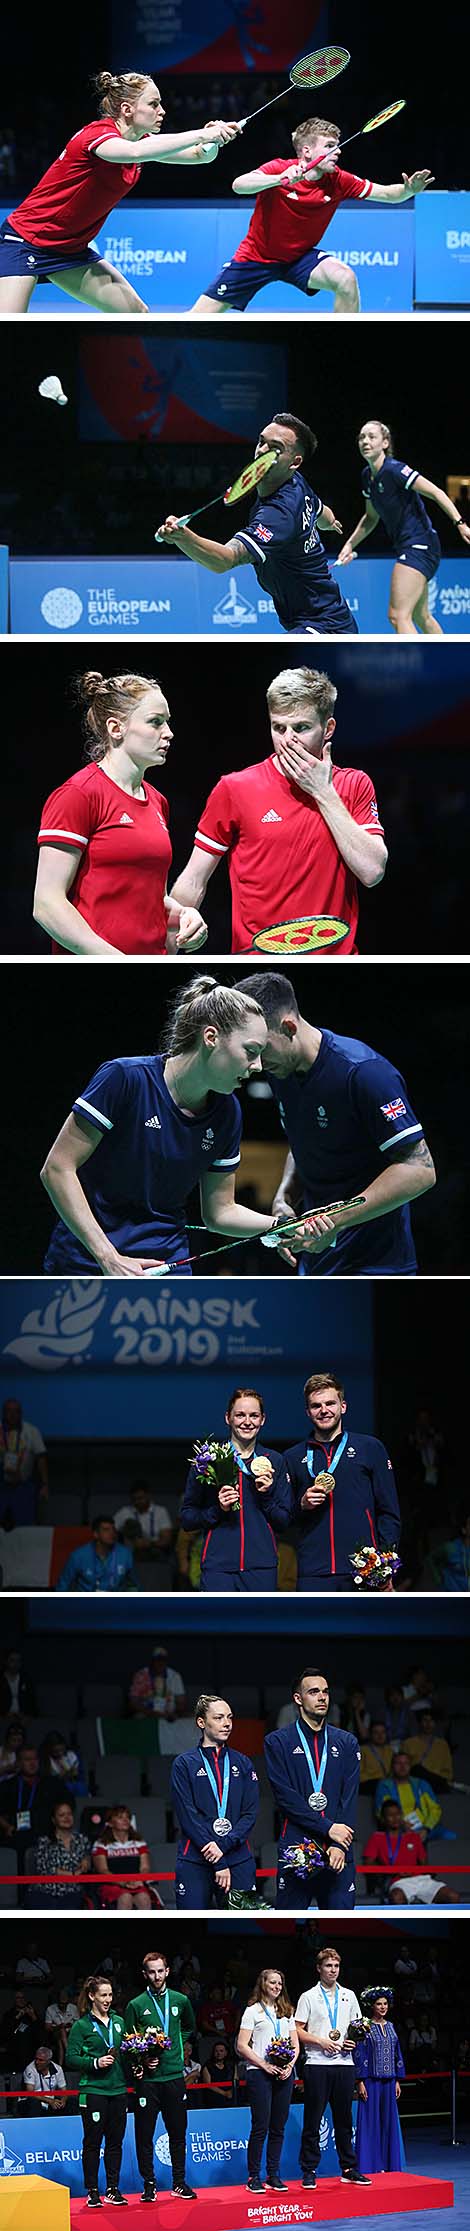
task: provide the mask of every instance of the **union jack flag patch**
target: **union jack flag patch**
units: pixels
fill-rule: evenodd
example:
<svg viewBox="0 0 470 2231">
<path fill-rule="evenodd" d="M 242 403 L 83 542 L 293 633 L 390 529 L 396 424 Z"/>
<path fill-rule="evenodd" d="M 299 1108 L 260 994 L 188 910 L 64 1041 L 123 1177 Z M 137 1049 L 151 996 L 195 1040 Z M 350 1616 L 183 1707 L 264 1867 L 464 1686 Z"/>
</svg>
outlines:
<svg viewBox="0 0 470 2231">
<path fill-rule="evenodd" d="M 265 542 L 269 542 L 269 540 L 273 539 L 273 531 L 268 529 L 266 526 L 260 524 L 254 529 L 257 538 Z"/>
<path fill-rule="evenodd" d="M 391 1122 L 398 1116 L 406 1113 L 406 1106 L 402 1099 L 399 1098 L 386 1104 L 381 1104 L 381 1111 L 387 1120 Z"/>
</svg>

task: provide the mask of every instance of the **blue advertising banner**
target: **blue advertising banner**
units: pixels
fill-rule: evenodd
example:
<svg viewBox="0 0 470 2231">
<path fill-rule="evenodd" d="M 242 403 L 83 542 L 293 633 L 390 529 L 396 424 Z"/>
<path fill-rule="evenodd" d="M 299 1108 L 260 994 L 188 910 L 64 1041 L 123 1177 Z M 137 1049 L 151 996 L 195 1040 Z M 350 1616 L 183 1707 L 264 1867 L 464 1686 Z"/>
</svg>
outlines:
<svg viewBox="0 0 470 2231">
<path fill-rule="evenodd" d="M 66 2186 L 73 2197 L 83 2194 L 81 2151 L 83 2131 L 79 2115 L 65 2114 L 61 2117 L 8 2118 L 0 2128 L 0 2191 L 3 2179 L 36 2174 Z M 248 2109 L 227 2107 L 212 2113 L 189 2109 L 187 2163 L 188 2180 L 199 2190 L 221 2185 L 246 2186 L 246 2157 L 251 2118 Z M 295 2105 L 290 2110 L 283 2154 L 283 2173 L 287 2179 L 299 2177 L 299 2150 L 303 2109 Z M 141 2187 L 135 2152 L 133 2118 L 128 2118 L 120 2182 L 123 2191 L 132 2193 Z M 322 2119 L 320 2131 L 321 2154 L 318 2173 L 331 2177 L 338 2174 L 339 2168 L 334 2139 L 329 2105 Z M 154 2150 L 156 2178 L 160 2189 L 170 2190 L 172 2180 L 168 2137 L 158 2120 Z"/>
<path fill-rule="evenodd" d="M 415 248 L 416 260 L 415 301 L 421 305 L 470 306 L 470 193 L 424 193 L 418 197 L 415 207 Z"/>
<path fill-rule="evenodd" d="M 128 279 L 150 311 L 179 314 L 187 311 L 235 251 L 248 226 L 254 203 L 234 198 L 229 202 L 145 204 L 130 197 L 106 224 L 94 241 L 105 258 Z M 335 216 L 321 244 L 356 271 L 363 311 L 411 311 L 413 306 L 415 215 L 412 208 L 393 210 L 347 202 Z M 280 282 L 262 289 L 251 306 L 257 317 L 266 312 L 304 316 L 311 313 L 322 316 L 332 310 L 332 297 L 304 295 Z M 84 315 L 83 304 L 64 296 L 58 287 L 37 285 L 32 300 L 32 312 Z M 416 215 L 427 205 L 426 195 L 416 203 Z M 0 223 L 8 216 L 7 205 L 0 209 Z"/>
<path fill-rule="evenodd" d="M 347 1385 L 349 1405 L 365 1432 L 373 1430 L 372 1302 L 366 1282 L 351 1299 L 347 1283 L 319 1291 L 311 1281 L 285 1285 L 269 1281 L 230 1281 L 226 1291 L 201 1278 L 182 1295 L 180 1281 L 162 1281 L 144 1293 L 98 1279 L 63 1281 L 0 1281 L 0 1403 L 14 1390 L 25 1413 L 47 1434 L 69 1437 L 86 1432 L 96 1438 L 162 1436 L 171 1440 L 208 1431 L 208 1399 L 213 1424 L 222 1424 L 231 1382 L 261 1376 L 270 1430 L 286 1439 L 299 1437 L 303 1429 L 303 1384 L 320 1353 Z"/>
<path fill-rule="evenodd" d="M 6 634 L 8 630 L 9 610 L 9 551 L 7 545 L 0 545 L 0 634 Z"/>
<path fill-rule="evenodd" d="M 220 580 L 183 558 L 74 559 L 57 557 L 10 562 L 10 623 L 11 633 L 101 635 L 139 634 L 146 637 L 201 635 L 285 636 L 268 595 L 264 595 L 251 566 Z M 337 576 L 362 635 L 392 635 L 388 616 L 391 558 L 358 558 Z M 430 607 L 446 634 L 468 636 L 470 613 L 470 561 L 459 548 L 454 558 L 444 559 L 429 592 Z"/>
<path fill-rule="evenodd" d="M 158 0 L 112 0 L 111 25 L 113 66 L 122 69 L 193 72 L 220 70 L 246 72 L 287 70 L 294 59 L 314 43 L 325 43 L 328 33 L 328 12 L 323 0 L 289 0 L 288 10 L 281 0 L 229 0 L 173 0 L 164 7 Z"/>
</svg>

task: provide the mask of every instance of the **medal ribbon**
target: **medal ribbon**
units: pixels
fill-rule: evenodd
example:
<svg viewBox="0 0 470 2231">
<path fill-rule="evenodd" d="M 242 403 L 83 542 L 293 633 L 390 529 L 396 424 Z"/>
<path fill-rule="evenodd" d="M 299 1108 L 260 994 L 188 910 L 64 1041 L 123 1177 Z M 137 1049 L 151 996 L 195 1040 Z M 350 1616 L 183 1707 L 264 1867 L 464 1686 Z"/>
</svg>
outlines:
<svg viewBox="0 0 470 2231">
<path fill-rule="evenodd" d="M 113 2049 L 114 2043 L 114 2036 L 112 2015 L 107 2026 L 108 2030 L 108 2035 L 106 2038 L 108 2049 Z M 92 2016 L 93 2026 L 99 2034 L 104 2031 L 106 2036 L 106 2024 Z"/>
<path fill-rule="evenodd" d="M 318 1773 L 314 1766 L 311 1752 L 300 1722 L 296 1720 L 296 1728 L 306 1759 L 313 1790 L 317 1794 L 322 1791 L 327 1762 L 328 1750 L 328 1734 L 325 1728 L 323 1750 Z M 315 1738 L 317 1753 L 318 1760 L 318 1748 L 317 1739 Z"/>
<path fill-rule="evenodd" d="M 346 1446 L 348 1439 L 348 1432 L 344 1431 L 333 1459 L 328 1461 L 328 1471 L 334 1473 Z M 307 1448 L 307 1466 L 310 1478 L 315 1479 L 314 1461 L 315 1449 L 319 1444 L 315 1444 L 315 1448 L 311 1447 Z"/>
<path fill-rule="evenodd" d="M 327 1993 L 324 1987 L 320 1984 L 321 1991 L 327 2010 L 331 2028 L 336 2031 L 338 2024 L 339 1986 L 337 1983 L 335 1994 L 334 2005 L 334 2009 L 332 2014 L 330 2001 Z"/>
<path fill-rule="evenodd" d="M 156 2008 L 159 2017 L 160 2023 L 165 2035 L 169 2035 L 169 1990 L 167 1987 L 165 1994 L 163 2010 L 153 1992 L 147 1985 L 147 1994 L 152 2000 Z"/>
<path fill-rule="evenodd" d="M 271 2008 L 263 2001 L 263 2010 L 267 2019 L 272 2023 L 276 2038 L 279 2038 L 281 2034 L 280 2021 Z"/>
<path fill-rule="evenodd" d="M 222 1818 L 226 1818 L 230 1781 L 230 1761 L 228 1752 L 226 1752 L 224 1763 L 223 1788 L 221 1793 L 220 1786 L 220 1771 L 218 1782 L 204 1752 L 201 1749 L 201 1758 L 204 1769 L 211 1786 L 216 1805 L 218 1816 Z"/>
</svg>

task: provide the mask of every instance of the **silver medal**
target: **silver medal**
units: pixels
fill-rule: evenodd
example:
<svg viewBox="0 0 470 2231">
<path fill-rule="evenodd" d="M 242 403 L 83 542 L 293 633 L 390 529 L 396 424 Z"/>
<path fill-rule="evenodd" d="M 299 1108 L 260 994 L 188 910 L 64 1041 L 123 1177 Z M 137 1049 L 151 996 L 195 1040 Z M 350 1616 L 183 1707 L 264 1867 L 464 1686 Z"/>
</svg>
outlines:
<svg viewBox="0 0 470 2231">
<path fill-rule="evenodd" d="M 232 1831 L 232 1824 L 230 1820 L 226 1817 L 217 1817 L 213 1822 L 213 1829 L 219 1836 L 223 1837 Z"/>
<path fill-rule="evenodd" d="M 323 1811 L 327 1805 L 327 1797 L 321 1792 L 312 1791 L 308 1799 L 310 1809 Z"/>
</svg>

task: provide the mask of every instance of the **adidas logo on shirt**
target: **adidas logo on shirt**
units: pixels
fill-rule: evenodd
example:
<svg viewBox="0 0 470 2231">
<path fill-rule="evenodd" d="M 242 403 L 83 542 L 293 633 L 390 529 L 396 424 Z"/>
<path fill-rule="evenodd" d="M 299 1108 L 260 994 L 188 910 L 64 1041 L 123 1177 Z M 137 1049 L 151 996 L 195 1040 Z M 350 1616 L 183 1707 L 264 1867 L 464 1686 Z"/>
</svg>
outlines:
<svg viewBox="0 0 470 2231">
<path fill-rule="evenodd" d="M 123 813 L 120 818 L 119 826 L 133 826 L 133 822 L 132 818 L 127 813 Z"/>
<path fill-rule="evenodd" d="M 262 817 L 262 823 L 281 823 L 282 818 L 275 810 L 271 809 Z"/>
<path fill-rule="evenodd" d="M 145 1121 L 145 1128 L 153 1128 L 157 1130 L 161 1130 L 161 1124 L 157 1115 L 155 1115 Z"/>
</svg>

